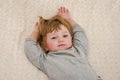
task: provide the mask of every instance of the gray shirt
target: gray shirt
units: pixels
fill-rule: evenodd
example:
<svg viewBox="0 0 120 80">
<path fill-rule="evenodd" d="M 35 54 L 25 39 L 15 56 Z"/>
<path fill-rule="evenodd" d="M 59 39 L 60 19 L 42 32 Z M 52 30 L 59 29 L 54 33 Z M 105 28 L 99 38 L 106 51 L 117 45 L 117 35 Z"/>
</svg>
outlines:
<svg viewBox="0 0 120 80">
<path fill-rule="evenodd" d="M 88 45 L 86 36 L 82 28 L 77 24 L 76 23 L 73 27 L 73 31 L 74 35 L 73 40 L 73 46 L 69 49 L 65 50 L 61 50 L 54 52 L 50 52 L 47 54 L 44 52 L 42 48 L 38 45 L 37 41 L 30 38 L 27 38 L 25 42 L 25 48 L 26 54 L 28 58 L 31 63 L 42 71 L 47 75 L 50 80 L 100 80 L 96 73 L 93 70 L 88 62 L 86 55 L 87 55 L 87 47 Z"/>
</svg>

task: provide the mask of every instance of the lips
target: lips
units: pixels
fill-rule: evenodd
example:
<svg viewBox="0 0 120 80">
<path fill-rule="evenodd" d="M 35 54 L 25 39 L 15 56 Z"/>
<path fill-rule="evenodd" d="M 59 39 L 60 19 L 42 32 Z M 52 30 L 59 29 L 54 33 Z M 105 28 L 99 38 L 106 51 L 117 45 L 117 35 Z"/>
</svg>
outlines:
<svg viewBox="0 0 120 80">
<path fill-rule="evenodd" d="M 60 44 L 57 46 L 62 47 L 60 46 L 65 46 L 65 44 Z"/>
</svg>

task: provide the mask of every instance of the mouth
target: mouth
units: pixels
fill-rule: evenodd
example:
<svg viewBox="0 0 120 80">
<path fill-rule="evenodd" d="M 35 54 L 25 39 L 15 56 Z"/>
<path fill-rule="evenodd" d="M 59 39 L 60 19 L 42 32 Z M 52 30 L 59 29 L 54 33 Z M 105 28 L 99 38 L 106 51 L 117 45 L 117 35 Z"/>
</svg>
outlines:
<svg viewBox="0 0 120 80">
<path fill-rule="evenodd" d="M 59 44 L 58 47 L 65 46 L 65 44 Z"/>
</svg>

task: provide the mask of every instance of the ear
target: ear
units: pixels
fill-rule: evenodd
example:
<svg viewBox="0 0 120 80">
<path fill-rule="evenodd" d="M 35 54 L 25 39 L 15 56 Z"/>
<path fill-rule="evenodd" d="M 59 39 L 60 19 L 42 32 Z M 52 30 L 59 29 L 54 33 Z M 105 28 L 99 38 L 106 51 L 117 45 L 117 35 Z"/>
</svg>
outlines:
<svg viewBox="0 0 120 80">
<path fill-rule="evenodd" d="M 45 42 L 43 42 L 42 41 L 41 46 L 45 51 L 46 53 L 48 50 L 47 46 Z"/>
</svg>

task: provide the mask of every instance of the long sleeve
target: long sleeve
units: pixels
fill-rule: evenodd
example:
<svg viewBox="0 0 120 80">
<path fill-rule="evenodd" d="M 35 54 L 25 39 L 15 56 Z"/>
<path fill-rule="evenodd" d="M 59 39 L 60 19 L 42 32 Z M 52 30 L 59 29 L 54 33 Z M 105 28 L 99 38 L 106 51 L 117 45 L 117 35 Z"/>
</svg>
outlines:
<svg viewBox="0 0 120 80">
<path fill-rule="evenodd" d="M 46 57 L 46 54 L 45 53 L 40 46 L 38 46 L 37 42 L 34 40 L 30 38 L 27 38 L 25 41 L 25 49 L 26 55 L 29 60 L 33 65 L 42 70 L 44 67 L 43 68 L 44 65 L 43 64 Z"/>
<path fill-rule="evenodd" d="M 81 52 L 79 53 L 85 53 L 83 54 L 87 55 L 88 43 L 88 41 L 86 35 L 84 31 L 80 26 L 81 25 L 75 24 L 73 27 L 73 31 L 74 37 L 73 38 L 73 42 L 74 48 L 75 46 L 78 50 L 79 51 Z"/>
</svg>

